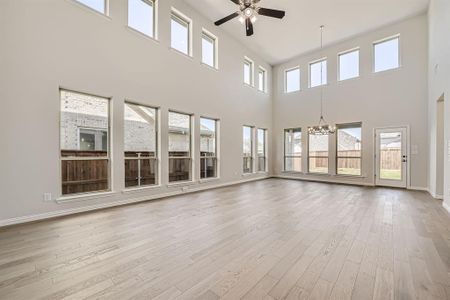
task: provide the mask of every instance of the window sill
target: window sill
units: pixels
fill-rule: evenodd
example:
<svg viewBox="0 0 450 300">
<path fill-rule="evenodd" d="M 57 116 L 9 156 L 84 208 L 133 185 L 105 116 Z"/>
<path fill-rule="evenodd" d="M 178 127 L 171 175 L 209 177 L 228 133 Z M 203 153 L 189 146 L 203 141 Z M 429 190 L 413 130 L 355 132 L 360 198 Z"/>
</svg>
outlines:
<svg viewBox="0 0 450 300">
<path fill-rule="evenodd" d="M 256 87 L 252 84 L 249 84 L 244 82 L 243 85 L 250 88 L 254 88 Z"/>
<path fill-rule="evenodd" d="M 145 191 L 158 189 L 161 188 L 161 185 L 153 185 L 151 186 L 136 187 L 130 188 L 126 188 L 120 192 L 123 194 L 127 194 L 143 192 Z"/>
<path fill-rule="evenodd" d="M 284 94 L 289 95 L 300 93 L 302 90 L 303 89 L 298 89 L 300 90 L 288 91 L 284 91 Z"/>
<path fill-rule="evenodd" d="M 218 72 L 218 70 L 219 72 L 218 67 L 209 65 L 209 64 L 202 62 L 200 62 L 200 64 L 208 69 L 210 69 L 210 70 Z"/>
<path fill-rule="evenodd" d="M 399 71 L 403 68 L 402 67 L 400 64 L 397 68 L 395 68 L 379 71 L 372 70 L 372 74 L 375 76 L 379 74 L 381 75 L 382 74 L 387 74 L 392 73 L 398 71 Z"/>
<path fill-rule="evenodd" d="M 134 28 L 127 25 L 125 25 L 125 28 L 132 33 L 145 39 L 150 40 L 158 44 L 160 43 L 158 39 L 154 37 L 148 35 Z"/>
<path fill-rule="evenodd" d="M 281 172 L 285 174 L 300 175 L 304 175 L 305 173 L 301 171 L 283 171 Z"/>
<path fill-rule="evenodd" d="M 76 0 L 71 0 L 71 2 L 78 6 L 82 9 L 86 11 L 88 11 L 92 13 L 100 16 L 105 18 L 105 19 L 110 21 L 113 19 L 108 15 L 108 11 L 104 12 L 101 12 L 94 9 L 85 4 L 82 3 Z"/>
<path fill-rule="evenodd" d="M 199 182 L 200 184 L 205 183 L 213 182 L 216 181 L 220 180 L 220 177 L 213 177 L 215 178 L 210 178 L 200 179 Z"/>
<path fill-rule="evenodd" d="M 186 58 L 187 58 L 192 61 L 193 59 L 192 55 L 191 54 L 187 54 L 181 51 L 171 47 L 168 48 L 172 51 L 172 52 L 182 56 Z"/>
<path fill-rule="evenodd" d="M 166 185 L 168 188 L 175 187 L 179 187 L 188 186 L 196 184 L 196 182 L 192 180 L 188 181 L 183 181 L 171 183 L 169 183 Z"/>
<path fill-rule="evenodd" d="M 116 192 L 112 191 L 105 191 L 107 192 L 90 193 L 73 195 L 71 196 L 62 196 L 54 200 L 58 203 L 67 203 L 79 201 L 93 200 L 96 199 L 108 197 L 116 194 Z"/>
<path fill-rule="evenodd" d="M 338 79 L 337 82 L 338 85 L 348 83 L 346 82 L 351 82 L 360 80 L 361 79 L 361 75 L 359 75 L 359 76 L 346 79 L 340 80 L 342 79 Z"/>
<path fill-rule="evenodd" d="M 251 173 L 244 173 L 243 172 L 242 177 L 248 177 L 256 174 L 258 173 L 253 172 Z"/>
</svg>

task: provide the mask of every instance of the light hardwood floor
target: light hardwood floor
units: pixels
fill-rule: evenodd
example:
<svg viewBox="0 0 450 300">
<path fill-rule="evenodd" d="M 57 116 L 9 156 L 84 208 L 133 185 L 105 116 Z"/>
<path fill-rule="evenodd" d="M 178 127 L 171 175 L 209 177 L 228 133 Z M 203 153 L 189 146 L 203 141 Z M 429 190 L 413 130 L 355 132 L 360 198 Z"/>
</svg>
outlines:
<svg viewBox="0 0 450 300">
<path fill-rule="evenodd" d="M 269 299 L 450 299 L 450 216 L 441 206 L 442 202 L 432 199 L 427 193 L 379 188 L 369 188 L 275 179 L 270 179 L 251 183 L 77 215 L 58 219 L 0 229 L 0 299 Z"/>
</svg>

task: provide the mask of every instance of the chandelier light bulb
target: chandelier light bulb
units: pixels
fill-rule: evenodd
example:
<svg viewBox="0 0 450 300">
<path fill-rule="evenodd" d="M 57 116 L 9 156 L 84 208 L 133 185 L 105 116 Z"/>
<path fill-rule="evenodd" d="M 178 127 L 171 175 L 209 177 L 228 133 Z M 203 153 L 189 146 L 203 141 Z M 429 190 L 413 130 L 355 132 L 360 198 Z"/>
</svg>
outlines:
<svg viewBox="0 0 450 300">
<path fill-rule="evenodd" d="M 244 10 L 244 14 L 247 18 L 248 17 L 252 16 L 253 12 L 251 8 L 248 8 Z"/>
</svg>

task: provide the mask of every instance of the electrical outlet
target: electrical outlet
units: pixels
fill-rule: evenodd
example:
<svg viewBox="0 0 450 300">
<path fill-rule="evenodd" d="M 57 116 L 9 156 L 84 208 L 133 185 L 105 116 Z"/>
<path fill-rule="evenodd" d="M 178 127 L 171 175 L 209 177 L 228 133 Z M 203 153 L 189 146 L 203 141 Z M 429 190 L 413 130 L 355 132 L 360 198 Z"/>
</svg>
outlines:
<svg viewBox="0 0 450 300">
<path fill-rule="evenodd" d="M 44 200 L 45 202 L 49 202 L 52 201 L 52 194 L 50 193 L 44 193 Z"/>
</svg>

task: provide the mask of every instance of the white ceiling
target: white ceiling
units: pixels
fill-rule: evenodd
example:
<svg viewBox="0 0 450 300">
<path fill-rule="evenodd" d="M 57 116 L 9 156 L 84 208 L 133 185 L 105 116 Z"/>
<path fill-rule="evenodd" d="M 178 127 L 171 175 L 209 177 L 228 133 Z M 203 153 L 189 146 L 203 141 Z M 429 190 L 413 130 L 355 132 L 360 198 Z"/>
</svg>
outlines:
<svg viewBox="0 0 450 300">
<path fill-rule="evenodd" d="M 324 44 L 331 44 L 394 22 L 426 11 L 430 0 L 261 0 L 259 6 L 269 8 L 286 10 L 286 17 L 281 20 L 260 16 L 254 26 L 255 34 L 251 37 L 246 37 L 244 27 L 237 18 L 220 26 L 225 30 L 259 54 L 271 64 L 277 64 L 304 53 L 318 48 L 320 44 L 320 33 L 319 28 L 321 24 L 325 25 Z M 236 11 L 238 7 L 229 0 L 184 0 L 202 14 L 215 21 Z"/>
</svg>

